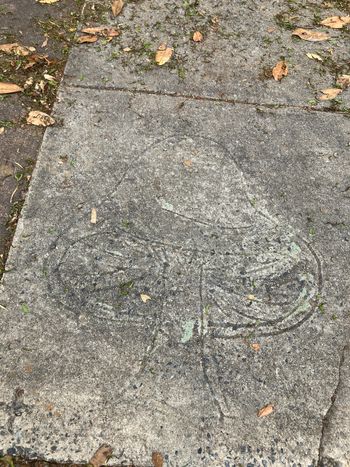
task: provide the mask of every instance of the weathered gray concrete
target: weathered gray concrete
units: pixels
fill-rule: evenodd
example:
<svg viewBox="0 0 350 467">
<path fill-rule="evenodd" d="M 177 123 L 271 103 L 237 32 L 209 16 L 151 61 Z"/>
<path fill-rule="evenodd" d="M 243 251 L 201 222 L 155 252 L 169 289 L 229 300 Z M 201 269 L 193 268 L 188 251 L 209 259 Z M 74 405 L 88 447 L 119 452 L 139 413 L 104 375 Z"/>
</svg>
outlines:
<svg viewBox="0 0 350 467">
<path fill-rule="evenodd" d="M 99 43 L 75 49 L 67 68 L 67 81 L 82 85 L 146 90 L 235 100 L 241 102 L 294 105 L 299 106 L 336 107 L 346 109 L 350 108 L 350 93 L 343 93 L 339 98 L 339 105 L 332 102 L 318 102 L 314 99 L 321 95 L 320 90 L 334 87 L 337 76 L 349 72 L 348 53 L 348 29 L 330 29 L 320 25 L 320 21 L 329 16 L 350 14 L 349 4 L 343 1 L 343 9 L 336 8 L 341 2 L 324 2 L 317 0 L 305 2 L 260 0 L 250 2 L 218 0 L 214 2 L 209 0 L 194 1 L 166 0 L 161 2 L 141 1 L 130 2 L 117 19 L 106 18 L 112 25 L 118 25 L 122 35 L 108 45 Z M 291 33 L 296 27 L 325 32 L 329 35 L 329 40 L 318 42 L 303 41 Z M 166 66 L 158 67 L 154 62 L 154 53 L 162 42 L 174 49 L 174 56 Z M 289 69 L 288 77 L 279 82 L 272 80 L 271 69 L 282 58 L 286 59 Z M 198 30 L 203 33 L 203 42 L 196 43 L 191 40 L 193 33 Z M 307 57 L 307 53 L 317 53 L 323 61 L 313 60 Z"/>
<path fill-rule="evenodd" d="M 159 95 L 139 91 L 86 89 L 70 75 L 62 88 L 56 115 L 61 124 L 47 130 L 28 200 L 18 230 L 1 287 L 0 382 L 0 444 L 3 450 L 46 459 L 85 461 L 102 442 L 115 447 L 116 461 L 149 467 L 153 450 L 161 452 L 166 466 L 301 465 L 348 465 L 350 448 L 348 415 L 343 409 L 349 406 L 348 375 L 349 293 L 349 121 L 344 115 L 290 108 L 271 109 L 264 106 Z M 68 71 L 95 62 L 95 72 L 105 66 L 94 49 L 79 49 L 71 59 Z M 257 409 L 273 403 L 275 412 L 265 418 L 257 418 Z M 97 210 L 97 224 L 90 223 L 91 209 Z M 151 297 L 145 304 L 140 294 Z M 98 86 L 92 75 L 90 85 Z"/>
</svg>

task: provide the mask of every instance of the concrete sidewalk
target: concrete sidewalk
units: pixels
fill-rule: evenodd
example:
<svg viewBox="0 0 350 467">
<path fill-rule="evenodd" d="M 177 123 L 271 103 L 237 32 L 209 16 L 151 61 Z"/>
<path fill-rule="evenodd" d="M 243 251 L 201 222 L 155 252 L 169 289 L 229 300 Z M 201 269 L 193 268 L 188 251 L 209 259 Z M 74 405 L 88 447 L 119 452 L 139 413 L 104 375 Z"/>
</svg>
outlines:
<svg viewBox="0 0 350 467">
<path fill-rule="evenodd" d="M 152 466 L 152 452 L 159 452 L 165 466 L 285 466 L 350 465 L 349 309 L 349 243 L 350 127 L 346 109 L 350 91 L 344 91 L 340 102 L 314 104 L 315 91 L 332 86 L 335 71 L 304 57 L 310 51 L 326 54 L 331 44 L 298 43 L 284 23 L 292 17 L 299 27 L 309 26 L 318 14 L 324 17 L 347 12 L 314 1 L 306 8 L 262 1 L 250 9 L 232 2 L 165 2 L 160 6 L 148 1 L 128 3 L 115 21 L 123 33 L 113 43 L 77 46 L 70 57 L 55 114 L 58 125 L 47 129 L 37 166 L 1 286 L 0 379 L 0 446 L 11 454 L 62 461 L 85 462 L 102 442 L 114 446 L 116 465 Z M 291 64 L 289 75 L 279 83 L 261 76 L 288 51 Z M 172 59 L 161 67 L 153 63 L 156 49 L 163 41 L 175 49 Z M 340 64 L 347 34 L 331 29 L 335 57 Z M 198 29 L 204 36 L 202 43 L 191 42 L 191 34 Z M 272 414 L 259 418 L 258 410 L 272 405 Z M 262 38 L 275 33 L 272 43 Z"/>
</svg>

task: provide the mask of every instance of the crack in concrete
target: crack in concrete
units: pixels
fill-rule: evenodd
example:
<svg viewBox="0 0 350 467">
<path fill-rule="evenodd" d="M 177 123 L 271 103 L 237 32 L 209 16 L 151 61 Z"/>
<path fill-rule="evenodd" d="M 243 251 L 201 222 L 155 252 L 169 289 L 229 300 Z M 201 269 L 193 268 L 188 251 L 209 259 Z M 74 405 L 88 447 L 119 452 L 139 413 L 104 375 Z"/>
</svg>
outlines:
<svg viewBox="0 0 350 467">
<path fill-rule="evenodd" d="M 342 349 L 339 362 L 338 369 L 338 376 L 337 383 L 335 387 L 334 391 L 331 397 L 331 403 L 322 420 L 321 436 L 320 439 L 318 451 L 318 456 L 317 467 L 324 467 L 323 458 L 324 450 L 325 432 L 331 418 L 335 402 L 337 398 L 338 394 L 342 381 L 342 370 L 345 359 L 345 352 L 349 350 L 350 346 L 348 343 Z"/>
<path fill-rule="evenodd" d="M 113 86 L 108 86 L 88 85 L 80 84 L 64 83 L 62 87 L 70 88 L 87 89 L 100 91 L 119 92 L 134 94 L 160 96 L 180 98 L 191 100 L 209 102 L 216 102 L 234 105 L 245 105 L 253 107 L 264 107 L 268 109 L 295 109 L 308 112 L 327 113 L 348 116 L 348 113 L 344 111 L 336 110 L 329 108 L 317 108 L 295 104 L 273 103 L 249 102 L 244 100 L 225 98 L 197 95 L 180 93 L 178 92 L 169 92 L 144 89 L 129 88 Z"/>
</svg>

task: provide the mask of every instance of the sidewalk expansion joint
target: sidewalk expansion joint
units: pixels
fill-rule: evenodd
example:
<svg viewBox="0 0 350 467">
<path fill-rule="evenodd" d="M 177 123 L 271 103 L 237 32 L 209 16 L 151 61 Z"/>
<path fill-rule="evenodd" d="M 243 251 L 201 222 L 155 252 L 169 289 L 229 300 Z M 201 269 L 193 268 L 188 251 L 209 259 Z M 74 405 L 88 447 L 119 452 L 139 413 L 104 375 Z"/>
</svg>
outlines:
<svg viewBox="0 0 350 467">
<path fill-rule="evenodd" d="M 342 349 L 340 356 L 338 368 L 338 372 L 337 383 L 335 387 L 334 391 L 331 397 L 331 402 L 322 420 L 321 434 L 319 446 L 318 451 L 318 458 L 317 467 L 323 467 L 325 459 L 324 458 L 324 448 L 325 436 L 327 428 L 332 417 L 335 402 L 338 396 L 339 391 L 342 383 L 342 369 L 344 364 L 345 358 L 345 352 L 349 350 L 350 346 L 348 343 Z"/>
<path fill-rule="evenodd" d="M 263 107 L 269 109 L 294 109 L 308 112 L 327 113 L 348 116 L 348 112 L 339 110 L 335 110 L 331 108 L 316 108 L 308 106 L 293 104 L 277 103 L 279 104 L 270 103 L 252 102 L 236 99 L 187 94 L 183 93 L 166 91 L 160 91 L 145 89 L 137 89 L 113 86 L 100 86 L 68 83 L 64 83 L 64 87 L 68 88 L 89 89 L 99 91 L 117 92 L 134 94 L 171 97 L 180 98 L 197 101 L 223 103 L 233 105 L 245 105 L 253 107 Z"/>
</svg>

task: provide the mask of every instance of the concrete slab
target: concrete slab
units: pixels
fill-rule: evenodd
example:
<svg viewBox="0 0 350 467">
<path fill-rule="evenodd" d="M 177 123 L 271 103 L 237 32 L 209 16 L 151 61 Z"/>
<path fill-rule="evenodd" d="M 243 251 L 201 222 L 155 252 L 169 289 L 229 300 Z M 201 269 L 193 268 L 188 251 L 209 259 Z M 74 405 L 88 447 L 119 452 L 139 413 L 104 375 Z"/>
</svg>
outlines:
<svg viewBox="0 0 350 467">
<path fill-rule="evenodd" d="M 347 51 L 348 33 L 346 29 L 331 30 L 320 25 L 320 21 L 328 16 L 349 14 L 348 2 L 326 2 L 315 0 L 306 2 L 261 0 L 255 2 L 199 1 L 169 0 L 155 4 L 149 1 L 128 2 L 120 15 L 116 19 L 104 18 L 109 24 L 117 25 L 122 34 L 109 43 L 86 44 L 75 49 L 67 69 L 67 80 L 85 86 L 97 86 L 101 88 L 123 88 L 201 96 L 261 104 L 335 108 L 347 111 L 350 107 L 350 92 L 345 92 L 335 101 L 317 101 L 322 89 L 334 87 L 338 76 L 350 72 Z M 327 41 L 311 42 L 302 40 L 291 34 L 298 27 L 327 33 L 330 37 Z M 157 66 L 154 60 L 156 50 L 162 42 L 174 49 L 174 55 L 169 62 L 161 67 Z M 289 75 L 280 82 L 273 81 L 271 70 L 280 59 L 285 59 L 289 68 Z M 203 34 L 203 42 L 195 43 L 191 37 L 196 30 Z M 310 59 L 307 54 L 318 54 L 319 59 Z"/>
<path fill-rule="evenodd" d="M 0 444 L 5 451 L 44 459 L 86 461 L 101 443 L 110 443 L 115 449 L 115 463 L 152 466 L 151 452 L 160 451 L 166 466 L 321 465 L 322 457 L 347 465 L 350 440 L 337 444 L 347 418 L 335 416 L 349 392 L 342 382 L 349 328 L 349 120 L 342 115 L 226 103 L 123 91 L 104 91 L 65 86 L 55 113 L 61 124 L 47 130 L 29 195 L 1 287 L 1 319 Z M 275 412 L 259 419 L 257 411 L 271 403 Z M 96 209 L 96 223 L 91 223 L 91 210 Z"/>
</svg>

